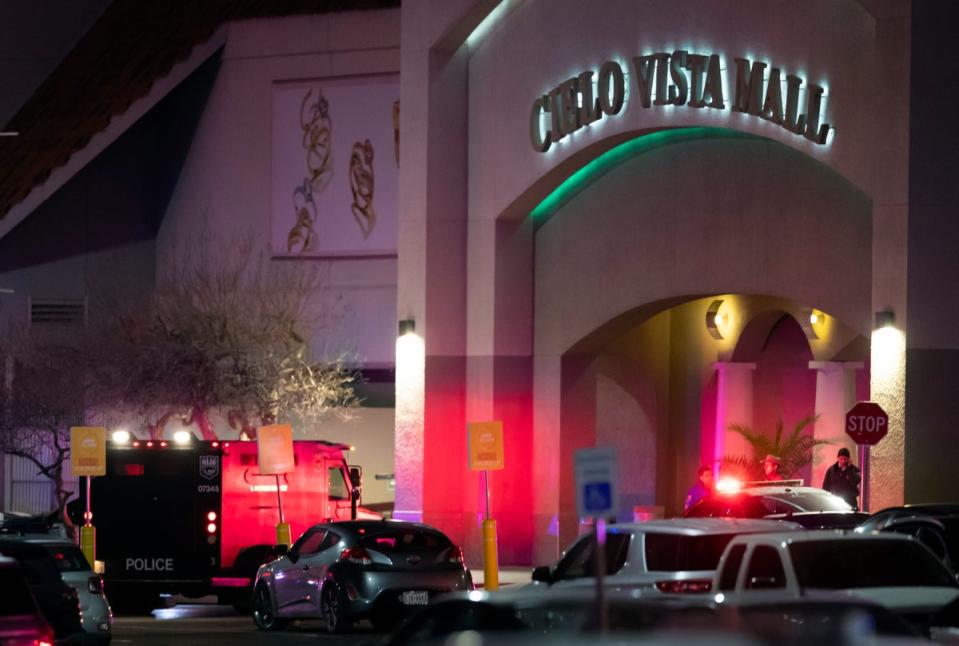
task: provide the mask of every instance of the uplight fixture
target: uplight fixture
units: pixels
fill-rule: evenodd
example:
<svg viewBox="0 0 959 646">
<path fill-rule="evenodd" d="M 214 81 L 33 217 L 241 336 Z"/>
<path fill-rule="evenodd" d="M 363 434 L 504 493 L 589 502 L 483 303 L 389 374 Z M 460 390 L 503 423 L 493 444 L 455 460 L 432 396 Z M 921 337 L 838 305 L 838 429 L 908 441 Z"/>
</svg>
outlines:
<svg viewBox="0 0 959 646">
<path fill-rule="evenodd" d="M 808 339 L 814 340 L 820 338 L 817 330 L 817 326 L 822 325 L 825 321 L 825 315 L 821 312 L 815 309 L 809 309 L 802 312 L 799 318 L 800 325 Z"/>
<path fill-rule="evenodd" d="M 189 443 L 192 439 L 192 433 L 186 430 L 181 429 L 175 432 L 173 436 L 173 442 L 179 445 L 184 445 Z"/>
<path fill-rule="evenodd" d="M 130 442 L 131 436 L 130 432 L 126 430 L 120 429 L 113 432 L 111 436 L 112 441 L 117 444 L 127 444 Z"/>
<path fill-rule="evenodd" d="M 890 309 L 886 309 L 875 312 L 875 329 L 877 330 L 894 326 L 895 322 L 895 318 L 894 311 Z"/>
<path fill-rule="evenodd" d="M 719 328 L 727 323 L 727 316 L 719 311 L 724 302 L 722 299 L 717 299 L 712 302 L 707 310 L 705 320 L 707 329 L 710 335 L 715 339 L 720 340 L 724 338 L 722 333 Z"/>
<path fill-rule="evenodd" d="M 400 337 L 415 333 L 415 321 L 412 319 L 404 319 L 399 321 L 398 326 L 398 333 Z"/>
</svg>

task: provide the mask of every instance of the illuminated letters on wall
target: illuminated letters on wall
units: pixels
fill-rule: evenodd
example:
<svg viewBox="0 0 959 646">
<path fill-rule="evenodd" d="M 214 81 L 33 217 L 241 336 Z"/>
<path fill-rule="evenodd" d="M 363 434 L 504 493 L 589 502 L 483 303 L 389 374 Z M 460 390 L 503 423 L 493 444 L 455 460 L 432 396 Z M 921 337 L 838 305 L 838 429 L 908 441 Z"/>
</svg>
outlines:
<svg viewBox="0 0 959 646">
<path fill-rule="evenodd" d="M 579 129 L 606 116 L 620 114 L 625 98 L 625 74 L 619 62 L 607 61 L 600 69 L 594 86 L 594 71 L 588 70 L 563 82 L 533 102 L 529 123 L 531 144 L 537 152 L 546 152 L 551 145 Z M 775 124 L 818 145 L 825 145 L 831 126 L 827 123 L 821 123 L 824 87 L 807 83 L 804 112 L 800 112 L 800 93 L 804 80 L 794 74 L 786 74 L 784 82 L 781 68 L 773 67 L 765 74 L 767 64 L 736 57 L 735 91 L 730 110 L 755 116 Z M 661 52 L 632 58 L 634 91 L 642 108 L 671 105 L 724 110 L 727 105 L 723 90 L 724 72 L 719 55 L 691 54 L 683 49 L 670 53 Z"/>
</svg>

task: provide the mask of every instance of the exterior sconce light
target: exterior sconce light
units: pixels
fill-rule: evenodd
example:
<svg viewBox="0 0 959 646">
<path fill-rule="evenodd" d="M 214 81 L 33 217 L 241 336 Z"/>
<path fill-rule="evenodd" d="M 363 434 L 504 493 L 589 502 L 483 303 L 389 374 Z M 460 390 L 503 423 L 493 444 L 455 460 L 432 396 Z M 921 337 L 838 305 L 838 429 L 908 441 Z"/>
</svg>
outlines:
<svg viewBox="0 0 959 646">
<path fill-rule="evenodd" d="M 815 327 L 824 323 L 826 317 L 822 312 L 812 309 L 803 311 L 800 317 L 800 324 L 808 339 L 818 339 L 819 336 Z"/>
<path fill-rule="evenodd" d="M 401 337 L 411 334 L 415 334 L 415 321 L 412 319 L 404 319 L 399 321 L 398 326 L 398 335 Z"/>
<path fill-rule="evenodd" d="M 890 309 L 875 311 L 875 329 L 877 330 L 894 326 L 895 318 L 894 311 Z"/>
<path fill-rule="evenodd" d="M 707 310 L 705 320 L 707 329 L 710 335 L 715 339 L 720 340 L 724 338 L 719 326 L 726 324 L 726 316 L 718 312 L 724 301 L 721 299 L 717 299 L 712 302 Z"/>
</svg>

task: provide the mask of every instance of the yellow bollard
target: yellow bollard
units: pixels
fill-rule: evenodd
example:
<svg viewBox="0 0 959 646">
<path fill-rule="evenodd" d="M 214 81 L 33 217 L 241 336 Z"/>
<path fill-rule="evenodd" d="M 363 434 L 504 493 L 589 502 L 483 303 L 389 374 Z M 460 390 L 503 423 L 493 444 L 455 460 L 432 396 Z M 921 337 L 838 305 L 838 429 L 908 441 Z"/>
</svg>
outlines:
<svg viewBox="0 0 959 646">
<path fill-rule="evenodd" d="M 496 528 L 496 521 L 492 519 L 485 519 L 482 524 L 483 547 L 484 561 L 484 589 L 493 591 L 498 590 L 498 562 Z"/>
<path fill-rule="evenodd" d="M 290 525 L 287 523 L 278 523 L 276 526 L 276 540 L 277 544 L 284 544 L 288 546 L 292 546 Z"/>
<path fill-rule="evenodd" d="M 92 525 L 84 525 L 80 527 L 80 547 L 87 560 L 92 570 L 95 565 L 95 527 Z"/>
</svg>

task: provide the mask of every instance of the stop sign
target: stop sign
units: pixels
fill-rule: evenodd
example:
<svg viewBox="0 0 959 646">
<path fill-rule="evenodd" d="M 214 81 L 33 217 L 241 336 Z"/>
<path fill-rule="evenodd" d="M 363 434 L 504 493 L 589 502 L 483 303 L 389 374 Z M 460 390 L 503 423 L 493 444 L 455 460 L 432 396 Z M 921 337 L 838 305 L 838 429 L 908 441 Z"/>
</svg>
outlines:
<svg viewBox="0 0 959 646">
<path fill-rule="evenodd" d="M 873 402 L 859 402 L 846 414 L 846 433 L 858 444 L 875 445 L 888 433 L 888 415 L 879 405 Z"/>
</svg>

